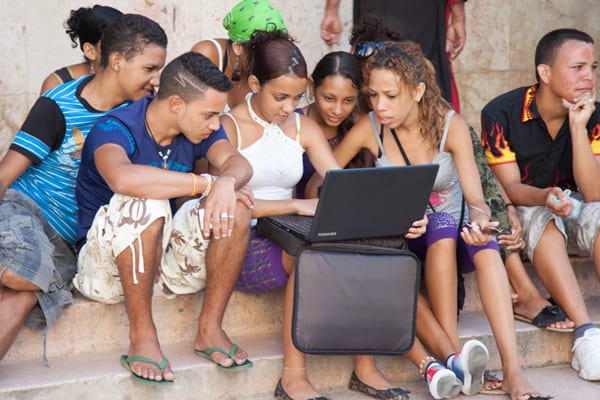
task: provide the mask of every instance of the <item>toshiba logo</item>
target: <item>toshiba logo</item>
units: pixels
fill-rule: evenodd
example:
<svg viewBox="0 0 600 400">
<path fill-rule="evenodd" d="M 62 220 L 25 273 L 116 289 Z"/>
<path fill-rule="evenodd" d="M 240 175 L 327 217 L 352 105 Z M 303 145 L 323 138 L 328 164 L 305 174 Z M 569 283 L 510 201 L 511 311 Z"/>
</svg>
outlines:
<svg viewBox="0 0 600 400">
<path fill-rule="evenodd" d="M 336 236 L 337 234 L 337 232 L 321 232 L 317 234 L 317 236 L 322 237 L 332 236 Z"/>
</svg>

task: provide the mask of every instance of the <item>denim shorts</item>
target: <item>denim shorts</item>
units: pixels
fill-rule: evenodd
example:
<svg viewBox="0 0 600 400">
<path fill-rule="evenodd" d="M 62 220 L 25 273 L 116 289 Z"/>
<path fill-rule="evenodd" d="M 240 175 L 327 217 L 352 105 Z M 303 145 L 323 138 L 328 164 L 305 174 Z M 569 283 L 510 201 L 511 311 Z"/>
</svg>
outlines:
<svg viewBox="0 0 600 400">
<path fill-rule="evenodd" d="M 35 329 L 42 330 L 50 326 L 60 315 L 66 306 L 72 303 L 71 286 L 72 279 L 76 271 L 76 262 L 74 254 L 60 236 L 49 224 L 44 217 L 35 202 L 25 195 L 12 189 L 7 189 L 3 198 L 0 202 L 0 265 L 40 288 L 36 293 L 38 303 L 26 321 L 26 325 Z"/>
</svg>

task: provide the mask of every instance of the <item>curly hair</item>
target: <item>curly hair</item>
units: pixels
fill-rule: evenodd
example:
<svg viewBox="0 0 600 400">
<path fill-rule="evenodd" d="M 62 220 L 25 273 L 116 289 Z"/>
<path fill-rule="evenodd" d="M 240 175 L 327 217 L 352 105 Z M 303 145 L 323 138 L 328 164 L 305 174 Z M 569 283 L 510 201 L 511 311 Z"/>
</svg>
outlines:
<svg viewBox="0 0 600 400">
<path fill-rule="evenodd" d="M 424 82 L 425 86 L 424 94 L 418 104 L 420 132 L 423 138 L 432 140 L 434 148 L 438 148 L 441 141 L 445 116 L 452 107 L 442 96 L 436 80 L 435 71 L 433 65 L 424 55 L 419 45 L 411 41 L 404 41 L 387 43 L 367 60 L 367 73 L 369 77 L 374 69 L 382 69 L 391 71 L 396 74 L 401 83 L 413 95 L 419 84 Z"/>
<path fill-rule="evenodd" d="M 383 18 L 375 16 L 371 14 L 362 16 L 358 23 L 353 26 L 349 40 L 350 45 L 353 47 L 359 43 L 367 41 L 399 41 L 404 40 L 403 36 L 398 32 L 383 22 Z"/>
<path fill-rule="evenodd" d="M 102 34 L 106 27 L 115 19 L 123 13 L 115 8 L 107 6 L 95 5 L 92 7 L 83 7 L 70 11 L 69 17 L 64 24 L 65 30 L 71 40 L 73 49 L 78 46 L 77 39 L 79 40 L 79 46 L 82 51 L 84 43 L 90 43 L 94 45 L 100 41 Z"/>
</svg>

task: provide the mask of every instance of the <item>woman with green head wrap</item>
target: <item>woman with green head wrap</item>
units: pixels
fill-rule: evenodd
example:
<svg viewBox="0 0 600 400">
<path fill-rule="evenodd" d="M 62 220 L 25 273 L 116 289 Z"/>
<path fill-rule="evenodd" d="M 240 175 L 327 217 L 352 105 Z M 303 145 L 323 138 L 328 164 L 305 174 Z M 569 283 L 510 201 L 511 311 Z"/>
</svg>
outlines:
<svg viewBox="0 0 600 400">
<path fill-rule="evenodd" d="M 247 80 L 248 74 L 246 70 L 245 53 L 243 44 L 247 42 L 255 31 L 268 31 L 279 30 L 287 33 L 285 24 L 279 11 L 267 0 L 242 0 L 233 7 L 225 16 L 223 20 L 223 26 L 227 31 L 229 38 L 223 38 L 203 40 L 195 44 L 191 50 L 205 55 L 233 82 L 234 86 L 228 95 L 228 106 L 233 107 L 243 101 L 245 96 L 250 90 Z"/>
</svg>

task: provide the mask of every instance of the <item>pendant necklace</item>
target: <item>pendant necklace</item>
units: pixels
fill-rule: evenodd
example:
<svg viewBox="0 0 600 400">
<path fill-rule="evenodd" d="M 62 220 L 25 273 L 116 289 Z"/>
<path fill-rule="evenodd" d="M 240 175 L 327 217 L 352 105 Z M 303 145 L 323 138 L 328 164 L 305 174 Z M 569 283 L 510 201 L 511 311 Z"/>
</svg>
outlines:
<svg viewBox="0 0 600 400">
<path fill-rule="evenodd" d="M 144 121 L 145 123 L 145 127 L 154 142 L 156 147 L 157 147 L 157 153 L 162 160 L 162 169 L 168 169 L 168 160 L 171 153 L 171 148 L 168 148 L 164 154 L 163 151 L 158 148 L 159 145 L 155 138 L 154 134 L 150 128 L 146 117 Z"/>
</svg>

